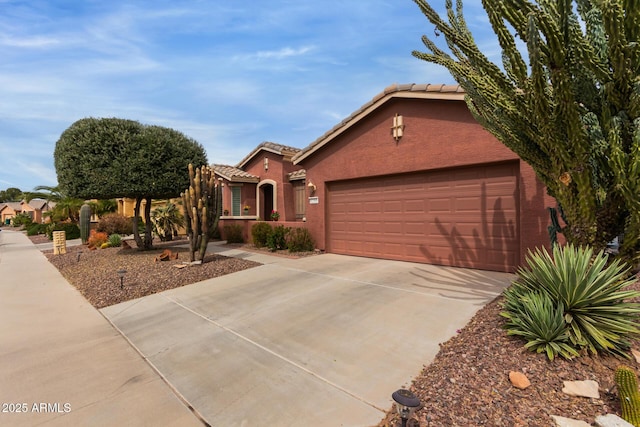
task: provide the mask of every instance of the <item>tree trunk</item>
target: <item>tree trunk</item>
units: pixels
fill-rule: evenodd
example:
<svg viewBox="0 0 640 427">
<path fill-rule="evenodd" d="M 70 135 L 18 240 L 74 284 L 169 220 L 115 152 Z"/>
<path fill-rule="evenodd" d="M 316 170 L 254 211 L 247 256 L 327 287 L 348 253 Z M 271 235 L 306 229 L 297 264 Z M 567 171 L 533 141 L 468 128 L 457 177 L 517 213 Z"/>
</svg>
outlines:
<svg viewBox="0 0 640 427">
<path fill-rule="evenodd" d="M 140 204 L 142 200 L 142 197 L 137 197 L 134 209 L 133 225 L 133 229 L 134 239 L 138 248 L 143 248 L 144 245 L 139 233 L 139 229 L 138 225 L 140 216 Z"/>
<path fill-rule="evenodd" d="M 149 196 L 146 200 L 145 211 L 145 227 L 144 246 L 144 250 L 148 250 L 153 248 L 152 223 L 151 222 L 151 204 L 152 200 Z"/>
</svg>

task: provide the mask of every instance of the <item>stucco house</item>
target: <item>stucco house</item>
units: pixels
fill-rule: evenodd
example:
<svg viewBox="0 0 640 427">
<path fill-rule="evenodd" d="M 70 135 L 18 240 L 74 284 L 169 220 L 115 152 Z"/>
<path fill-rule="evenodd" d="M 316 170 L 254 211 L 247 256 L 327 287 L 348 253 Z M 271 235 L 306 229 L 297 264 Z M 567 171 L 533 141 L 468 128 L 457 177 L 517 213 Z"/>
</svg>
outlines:
<svg viewBox="0 0 640 427">
<path fill-rule="evenodd" d="M 33 199 L 28 202 L 24 200 L 20 202 L 12 202 L 0 203 L 0 220 L 3 225 L 8 225 L 11 221 L 12 218 L 21 213 L 25 213 L 29 215 L 33 222 L 38 223 L 44 222 L 44 218 L 43 214 L 53 208 L 53 204 L 42 199 Z"/>
<path fill-rule="evenodd" d="M 269 220 L 272 211 L 276 210 L 280 215 L 280 221 L 287 222 L 303 221 L 307 202 L 304 184 L 304 170 L 299 166 L 294 165 L 292 161 L 293 156 L 299 153 L 301 149 L 264 141 L 235 166 L 215 164 L 213 169 L 217 177 L 223 182 L 223 220 L 244 219 L 258 219 Z"/>
<path fill-rule="evenodd" d="M 293 164 L 305 170 L 307 201 L 305 210 L 306 226 L 315 238 L 318 248 L 333 253 L 512 272 L 523 262 L 528 248 L 550 244 L 547 229 L 549 222 L 547 207 L 555 206 L 555 200 L 549 196 L 531 168 L 476 122 L 464 101 L 464 92 L 458 85 L 391 85 L 293 157 Z"/>
</svg>

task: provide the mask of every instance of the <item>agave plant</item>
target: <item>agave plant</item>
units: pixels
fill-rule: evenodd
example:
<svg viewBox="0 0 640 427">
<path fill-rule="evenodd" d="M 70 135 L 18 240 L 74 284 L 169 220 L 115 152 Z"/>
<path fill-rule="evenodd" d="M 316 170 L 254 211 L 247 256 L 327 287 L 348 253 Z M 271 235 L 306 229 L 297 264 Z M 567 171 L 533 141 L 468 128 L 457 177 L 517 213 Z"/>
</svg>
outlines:
<svg viewBox="0 0 640 427">
<path fill-rule="evenodd" d="M 601 351 L 623 354 L 629 344 L 629 337 L 640 333 L 639 322 L 640 304 L 630 300 L 640 296 L 640 292 L 625 289 L 636 281 L 635 277 L 628 276 L 629 270 L 616 259 L 608 264 L 608 257 L 602 251 L 594 256 L 592 248 L 568 246 L 554 246 L 553 257 L 544 249 L 537 249 L 527 255 L 527 268 L 518 269 L 518 276 L 510 288 L 505 291 L 502 316 L 507 318 L 506 328 L 509 334 L 523 336 L 527 341 L 527 348 L 543 351 L 552 359 L 549 352 L 566 357 L 575 356 L 583 347 L 594 353 Z M 560 317 L 564 326 L 561 334 L 558 329 Z M 566 351 L 568 345 L 576 351 Z"/>
</svg>

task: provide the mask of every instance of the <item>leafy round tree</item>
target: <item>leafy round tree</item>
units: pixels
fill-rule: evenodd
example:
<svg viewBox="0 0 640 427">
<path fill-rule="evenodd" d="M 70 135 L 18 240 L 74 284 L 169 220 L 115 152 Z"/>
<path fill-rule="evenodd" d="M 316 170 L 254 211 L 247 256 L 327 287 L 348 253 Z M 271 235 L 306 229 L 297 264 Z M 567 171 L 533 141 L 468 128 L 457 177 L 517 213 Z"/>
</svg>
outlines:
<svg viewBox="0 0 640 427">
<path fill-rule="evenodd" d="M 63 132 L 55 147 L 54 160 L 60 188 L 68 195 L 85 199 L 93 198 L 104 199 L 123 197 L 136 199 L 134 226 L 134 236 L 139 247 L 150 248 L 152 243 L 150 212 L 152 199 L 177 197 L 183 189 L 189 186 L 188 164 L 207 165 L 206 153 L 200 144 L 178 131 L 166 127 L 144 125 L 136 121 L 116 118 L 84 118 L 74 123 Z M 144 215 L 146 224 L 144 240 L 140 237 L 137 224 L 142 200 L 147 202 Z"/>
</svg>

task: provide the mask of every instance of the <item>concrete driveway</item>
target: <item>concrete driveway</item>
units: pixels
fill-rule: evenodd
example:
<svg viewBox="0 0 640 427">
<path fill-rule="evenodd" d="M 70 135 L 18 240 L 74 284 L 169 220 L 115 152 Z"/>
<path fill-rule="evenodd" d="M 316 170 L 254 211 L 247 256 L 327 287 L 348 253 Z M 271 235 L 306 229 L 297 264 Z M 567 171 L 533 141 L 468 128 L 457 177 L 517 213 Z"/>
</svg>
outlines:
<svg viewBox="0 0 640 427">
<path fill-rule="evenodd" d="M 424 364 L 431 362 L 439 350 L 438 344 L 447 340 L 469 321 L 475 312 L 500 293 L 514 276 L 508 274 L 327 254 L 295 260 L 229 250 L 222 246 L 213 246 L 214 250 L 226 255 L 247 257 L 265 263 L 259 267 L 105 308 L 101 311 L 194 409 L 205 421 L 214 426 L 312 425 L 317 426 L 364 426 L 378 423 L 392 404 L 391 393 L 419 374 Z"/>
</svg>

